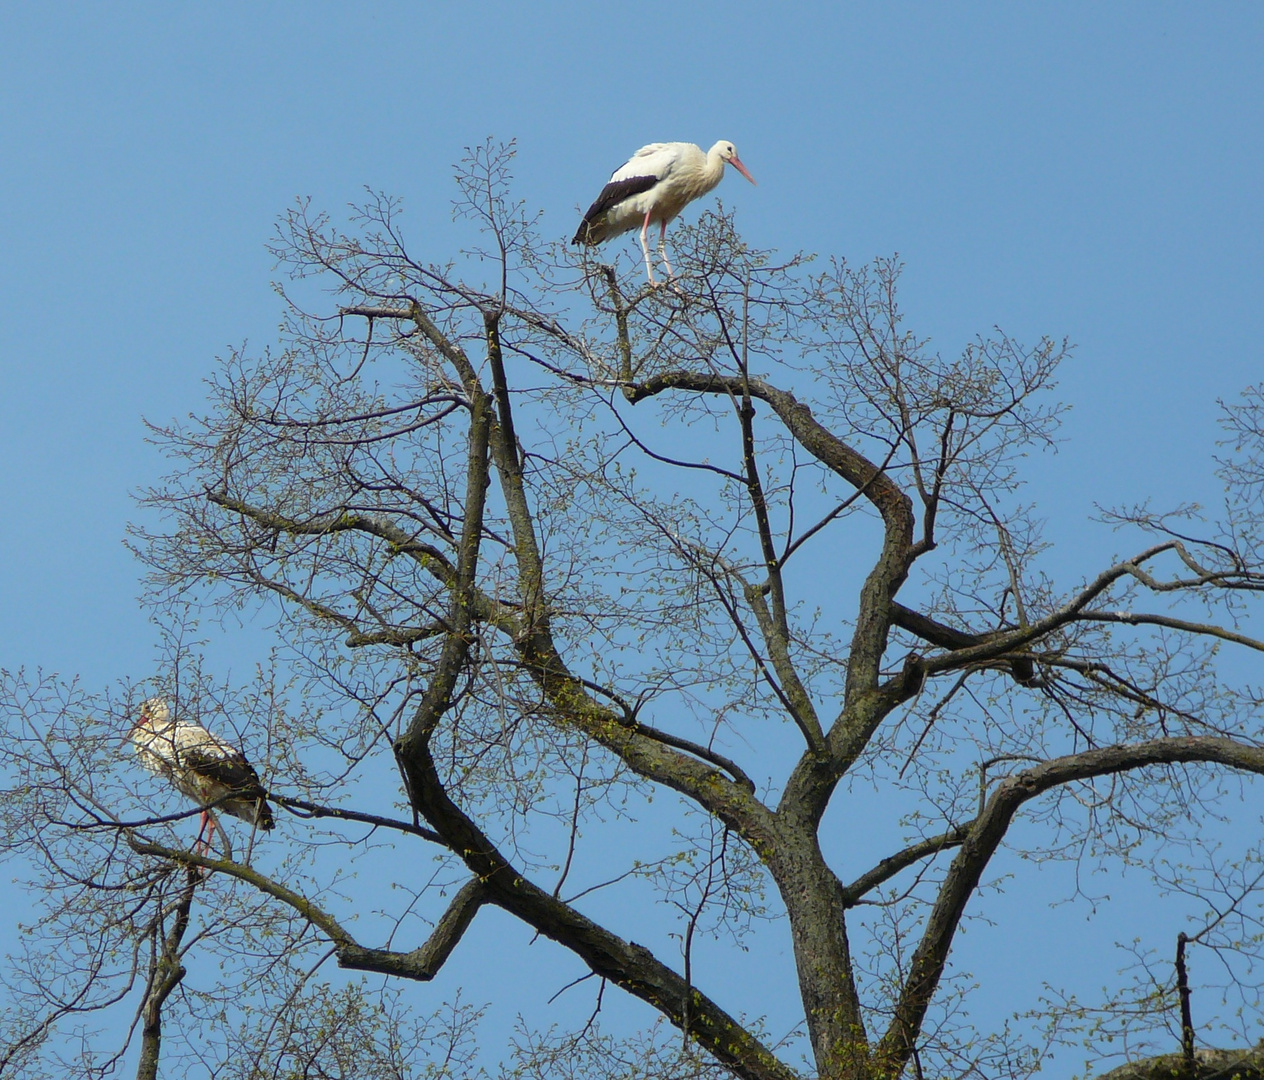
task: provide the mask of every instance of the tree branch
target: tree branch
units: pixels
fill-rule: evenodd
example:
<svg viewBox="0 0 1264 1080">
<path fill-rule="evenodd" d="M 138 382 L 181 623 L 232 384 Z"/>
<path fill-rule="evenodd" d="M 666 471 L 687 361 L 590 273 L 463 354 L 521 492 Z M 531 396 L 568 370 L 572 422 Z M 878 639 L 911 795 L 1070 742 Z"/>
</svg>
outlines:
<svg viewBox="0 0 1264 1080">
<path fill-rule="evenodd" d="M 420 981 L 430 981 L 448 958 L 488 895 L 478 879 L 466 883 L 453 899 L 430 937 L 422 946 L 407 952 L 364 947 L 331 915 L 306 898 L 246 865 L 153 843 L 129 834 L 128 843 L 136 853 L 161 858 L 187 867 L 219 872 L 245 882 L 265 894 L 289 906 L 328 937 L 334 946 L 339 965 L 346 968 L 385 973 Z"/>
<path fill-rule="evenodd" d="M 128 832 L 127 841 L 132 850 L 139 854 L 152 856 L 182 865 L 220 872 L 248 883 L 261 892 L 287 905 L 320 930 L 339 948 L 357 945 L 354 938 L 328 913 L 300 894 L 282 885 L 251 867 L 228 859 L 214 858 L 183 849 L 169 847 L 151 842 Z"/>
<path fill-rule="evenodd" d="M 162 1006 L 185 976 L 186 970 L 180 959 L 180 947 L 187 928 L 194 894 L 200 879 L 196 870 L 190 866 L 186 871 L 186 882 L 175 905 L 173 922 L 170 930 L 158 940 L 161 930 L 161 912 L 156 918 L 153 932 L 156 940 L 156 951 L 151 963 L 147 991 L 141 1008 L 142 1040 L 136 1080 L 156 1080 L 161 1049 L 162 1029 Z"/>
<path fill-rule="evenodd" d="M 1160 615 L 1120 611 L 1116 612 L 1083 612 L 1077 617 L 1081 620 L 1131 625 L 1152 625 L 1199 635 L 1216 637 L 1229 642 L 1242 645 L 1256 651 L 1264 651 L 1264 641 L 1231 631 L 1213 624 L 1201 623 Z"/>
<path fill-rule="evenodd" d="M 973 824 L 972 822 L 954 828 L 940 835 L 924 839 L 881 861 L 871 869 L 844 888 L 844 902 L 847 907 L 853 907 L 868 893 L 899 873 L 904 869 L 925 858 L 961 845 Z"/>
<path fill-rule="evenodd" d="M 1106 747 L 1054 759 L 1002 780 L 973 824 L 947 874 L 916 951 L 892 1021 L 879 1046 L 878 1057 L 893 1075 L 898 1075 L 911 1055 L 925 1012 L 936 989 L 966 903 L 976 889 L 983 872 L 1006 833 L 1015 814 L 1025 802 L 1060 785 L 1154 765 L 1186 763 L 1214 763 L 1254 773 L 1264 773 L 1264 749 L 1224 738 L 1207 736 L 1160 739 L 1135 744 Z"/>
<path fill-rule="evenodd" d="M 407 953 L 350 946 L 338 949 L 337 960 L 340 967 L 400 976 L 419 981 L 430 981 L 439 971 L 472 922 L 478 910 L 487 900 L 487 891 L 476 877 L 465 884 L 456 894 L 430 936 L 422 946 Z"/>
<path fill-rule="evenodd" d="M 409 822 L 388 818 L 373 814 L 318 804 L 269 792 L 268 797 L 271 801 L 296 813 L 296 816 L 307 818 L 331 818 L 356 822 L 378 828 L 385 828 L 418 836 L 429 841 L 441 843 L 442 839 L 437 833 Z"/>
<path fill-rule="evenodd" d="M 649 1004 L 696 1039 L 744 1080 L 796 1080 L 795 1075 L 737 1021 L 642 946 L 622 939 L 528 880 L 449 798 L 439 778 L 427 744 L 422 743 L 408 756 L 410 787 L 421 811 L 486 888 L 488 899 L 580 957 L 594 973 L 613 982 Z"/>
</svg>

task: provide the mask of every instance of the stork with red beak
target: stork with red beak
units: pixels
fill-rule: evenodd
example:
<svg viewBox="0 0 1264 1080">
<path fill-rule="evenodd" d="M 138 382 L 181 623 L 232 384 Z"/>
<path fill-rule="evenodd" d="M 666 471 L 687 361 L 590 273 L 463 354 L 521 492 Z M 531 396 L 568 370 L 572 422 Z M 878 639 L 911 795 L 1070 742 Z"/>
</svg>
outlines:
<svg viewBox="0 0 1264 1080">
<path fill-rule="evenodd" d="M 213 833 L 219 831 L 227 857 L 232 858 L 231 845 L 226 834 L 211 810 L 212 806 L 222 807 L 226 812 L 263 830 L 271 830 L 274 825 L 273 815 L 258 775 L 241 750 L 219 738 L 198 723 L 182 717 L 173 717 L 168 703 L 163 698 L 150 698 L 141 705 L 138 718 L 128 734 L 141 763 L 149 770 L 165 777 L 182 793 L 203 807 L 195 851 L 207 852 Z"/>
<path fill-rule="evenodd" d="M 594 245 L 640 227 L 640 237 L 649 283 L 655 284 L 646 233 L 652 221 L 660 224 L 659 252 L 669 277 L 674 273 L 666 255 L 665 234 L 667 225 L 687 204 L 714 189 L 723 177 L 725 165 L 730 164 L 752 184 L 756 183 L 740 160 L 733 143 L 721 140 L 705 152 L 695 144 L 683 142 L 655 143 L 643 147 L 626 163 L 618 168 L 583 217 L 572 243 Z"/>
</svg>

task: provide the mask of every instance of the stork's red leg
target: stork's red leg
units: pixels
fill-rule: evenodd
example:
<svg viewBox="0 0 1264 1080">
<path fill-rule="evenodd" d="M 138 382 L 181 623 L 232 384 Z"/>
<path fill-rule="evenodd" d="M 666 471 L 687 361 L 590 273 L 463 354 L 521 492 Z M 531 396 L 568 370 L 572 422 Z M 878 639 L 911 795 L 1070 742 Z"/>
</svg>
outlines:
<svg viewBox="0 0 1264 1080">
<path fill-rule="evenodd" d="M 665 219 L 661 222 L 660 233 L 659 251 L 667 272 L 669 278 L 674 278 L 674 271 L 669 262 L 666 251 L 665 236 L 667 222 Z"/>
<path fill-rule="evenodd" d="M 640 239 L 643 250 L 648 280 L 650 284 L 656 284 L 652 271 L 651 258 L 647 241 L 647 232 L 652 211 L 647 211 L 645 215 L 643 225 L 640 234 Z"/>
<path fill-rule="evenodd" d="M 199 831 L 197 835 L 193 849 L 195 853 L 206 854 L 209 850 L 209 835 L 204 842 L 204 835 L 207 831 L 207 828 L 210 821 L 210 816 L 208 811 L 204 809 L 201 814 Z"/>
<path fill-rule="evenodd" d="M 220 823 L 218 818 L 211 814 L 210 815 L 212 830 L 218 833 L 220 840 L 221 856 L 229 860 L 233 860 L 233 849 L 228 835 Z M 209 846 L 209 835 L 208 837 L 208 848 Z"/>
</svg>

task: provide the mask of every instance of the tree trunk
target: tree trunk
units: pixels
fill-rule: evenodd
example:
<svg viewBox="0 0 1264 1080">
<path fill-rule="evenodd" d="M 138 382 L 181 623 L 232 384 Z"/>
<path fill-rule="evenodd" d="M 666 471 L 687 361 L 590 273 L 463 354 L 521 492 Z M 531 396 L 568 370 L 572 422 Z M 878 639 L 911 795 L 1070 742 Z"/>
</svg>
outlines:
<svg viewBox="0 0 1264 1080">
<path fill-rule="evenodd" d="M 845 904 L 842 886 L 825 863 L 813 833 L 785 830 L 769 863 L 788 911 L 799 983 L 817 1070 L 823 1080 L 869 1080 L 870 1070 L 868 1039 L 854 981 L 845 921 Z"/>
</svg>

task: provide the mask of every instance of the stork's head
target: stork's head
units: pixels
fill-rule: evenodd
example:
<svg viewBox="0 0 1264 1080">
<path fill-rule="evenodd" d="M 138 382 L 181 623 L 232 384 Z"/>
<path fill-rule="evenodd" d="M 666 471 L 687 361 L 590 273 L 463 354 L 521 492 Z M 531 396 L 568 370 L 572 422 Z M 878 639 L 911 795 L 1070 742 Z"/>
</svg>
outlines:
<svg viewBox="0 0 1264 1080">
<path fill-rule="evenodd" d="M 153 729 L 164 727 L 170 723 L 171 717 L 170 709 L 166 699 L 159 697 L 152 697 L 141 704 L 137 720 L 133 726 L 133 730 L 145 727 Z"/>
<path fill-rule="evenodd" d="M 735 146 L 730 142 L 722 140 L 714 145 L 710 153 L 717 154 L 724 161 L 731 165 L 738 171 L 750 182 L 754 185 L 756 182 L 739 159 Z"/>
</svg>

